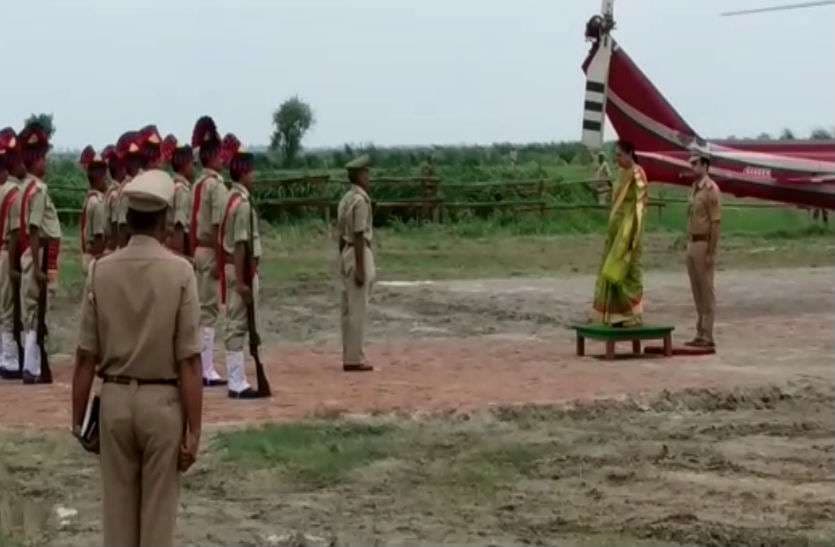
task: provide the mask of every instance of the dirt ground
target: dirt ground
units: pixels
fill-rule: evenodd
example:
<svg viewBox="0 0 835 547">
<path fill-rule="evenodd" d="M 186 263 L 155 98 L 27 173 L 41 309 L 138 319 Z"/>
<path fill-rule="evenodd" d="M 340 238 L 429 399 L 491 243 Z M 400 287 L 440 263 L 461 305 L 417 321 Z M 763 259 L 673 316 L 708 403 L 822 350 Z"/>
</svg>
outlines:
<svg viewBox="0 0 835 547">
<path fill-rule="evenodd" d="M 372 301 L 369 354 L 378 371 L 364 375 L 344 375 L 339 370 L 336 288 L 327 284 L 297 284 L 267 289 L 264 321 L 265 357 L 276 397 L 266 402 L 232 402 L 218 389 L 206 393 L 207 432 L 260 422 L 318 417 L 393 421 L 407 429 L 432 430 L 427 443 L 441 447 L 429 461 L 401 459 L 376 463 L 344 483 L 316 489 L 293 488 L 258 470 L 231 469 L 213 449 L 186 479 L 178 535 L 188 545 L 260 545 L 336 543 L 342 545 L 526 544 L 593 545 L 835 545 L 835 498 L 833 394 L 835 343 L 835 267 L 719 271 L 717 323 L 719 354 L 702 357 L 597 359 L 575 357 L 572 323 L 584 321 L 594 281 L 590 275 L 571 275 L 558 278 L 379 283 Z M 0 441 L 0 524 L 30 544 L 77 545 L 96 543 L 100 531 L 96 467 L 59 430 L 68 425 L 70 364 L 65 342 L 55 360 L 56 384 L 42 388 L 0 384 L 2 411 Z M 548 445 L 529 473 L 487 493 L 449 493 L 427 478 L 427 465 L 452 461 L 472 443 L 495 434 L 506 443 Z M 693 312 L 686 275 L 679 271 L 647 274 L 647 323 L 675 325 L 677 342 L 692 338 Z M 71 339 L 73 312 L 67 305 L 55 337 Z M 79 512 L 60 523 L 58 505 Z M 591 354 L 604 348 L 589 342 Z"/>
</svg>

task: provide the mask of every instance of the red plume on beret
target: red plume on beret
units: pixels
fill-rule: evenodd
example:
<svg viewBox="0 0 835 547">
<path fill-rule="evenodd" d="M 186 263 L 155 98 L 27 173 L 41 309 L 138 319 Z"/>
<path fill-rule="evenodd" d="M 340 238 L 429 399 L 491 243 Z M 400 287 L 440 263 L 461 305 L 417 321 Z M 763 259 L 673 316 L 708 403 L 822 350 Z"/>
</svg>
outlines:
<svg viewBox="0 0 835 547">
<path fill-rule="evenodd" d="M 171 161 L 178 144 L 176 137 L 172 134 L 168 134 L 165 138 L 162 143 L 161 150 L 163 161 L 167 163 Z"/>
<path fill-rule="evenodd" d="M 220 144 L 220 137 L 214 120 L 208 116 L 203 116 L 196 121 L 192 135 L 192 147 L 200 147 L 209 144 Z"/>
<path fill-rule="evenodd" d="M 0 154 L 4 154 L 8 150 L 15 150 L 19 141 L 16 134 L 13 128 L 9 127 L 0 130 Z"/>
<path fill-rule="evenodd" d="M 118 156 L 116 148 L 114 145 L 107 145 L 103 150 L 101 154 L 102 158 L 106 161 L 109 162 L 114 159 L 118 159 Z"/>
<path fill-rule="evenodd" d="M 138 132 L 139 134 L 138 145 L 143 146 L 146 144 L 161 145 L 162 141 L 162 138 L 156 126 L 152 124 L 144 127 Z"/>
<path fill-rule="evenodd" d="M 241 142 L 233 133 L 228 133 L 223 139 L 221 147 L 221 155 L 224 165 L 228 165 L 232 158 L 241 148 Z"/>
<path fill-rule="evenodd" d="M 38 122 L 34 122 L 27 125 L 21 132 L 18 137 L 23 150 L 35 152 L 42 152 L 49 149 L 49 140 L 48 133 Z"/>
<path fill-rule="evenodd" d="M 140 152 L 139 139 L 139 134 L 134 131 L 128 131 L 121 136 L 117 142 L 116 147 L 118 155 L 123 158 L 129 154 L 135 154 Z"/>
<path fill-rule="evenodd" d="M 90 164 L 93 162 L 96 157 L 95 149 L 91 145 L 87 145 L 82 151 L 80 156 L 79 163 L 80 166 L 85 169 L 88 169 Z"/>
</svg>

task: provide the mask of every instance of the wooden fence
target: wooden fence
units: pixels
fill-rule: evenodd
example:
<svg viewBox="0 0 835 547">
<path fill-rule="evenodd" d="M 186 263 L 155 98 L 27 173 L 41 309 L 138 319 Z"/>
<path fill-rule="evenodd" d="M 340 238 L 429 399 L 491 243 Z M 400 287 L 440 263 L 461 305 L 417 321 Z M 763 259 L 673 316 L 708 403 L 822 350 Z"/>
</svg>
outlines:
<svg viewBox="0 0 835 547">
<path fill-rule="evenodd" d="M 451 215 L 463 210 L 482 211 L 510 210 L 520 212 L 533 212 L 543 215 L 554 210 L 606 210 L 609 206 L 592 203 L 558 203 L 551 194 L 561 186 L 576 185 L 593 185 L 603 181 L 599 179 L 564 181 L 544 179 L 461 183 L 443 183 L 439 178 L 431 176 L 414 177 L 381 177 L 372 179 L 372 190 L 388 189 L 381 194 L 395 196 L 372 202 L 376 211 L 391 212 L 403 211 L 422 220 L 436 223 L 451 220 Z M 289 213 L 314 211 L 328 222 L 333 218 L 341 195 L 349 184 L 347 180 L 332 179 L 328 174 L 284 179 L 262 179 L 257 181 L 255 193 L 259 209 L 274 217 Z M 50 190 L 78 193 L 80 203 L 87 188 L 56 185 L 50 185 Z M 59 208 L 58 213 L 65 220 L 78 220 L 81 208 Z M 652 200 L 650 206 L 660 211 L 670 200 Z"/>
</svg>

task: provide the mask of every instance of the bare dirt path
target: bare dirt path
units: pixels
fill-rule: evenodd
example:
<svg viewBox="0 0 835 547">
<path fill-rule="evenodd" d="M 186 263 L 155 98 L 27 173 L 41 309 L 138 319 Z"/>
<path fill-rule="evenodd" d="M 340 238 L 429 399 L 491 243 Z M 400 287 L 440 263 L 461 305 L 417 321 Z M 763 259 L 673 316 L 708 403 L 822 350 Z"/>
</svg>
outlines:
<svg viewBox="0 0 835 547">
<path fill-rule="evenodd" d="M 370 358 L 380 369 L 368 375 L 344 375 L 339 369 L 335 299 L 330 289 L 298 290 L 274 299 L 265 318 L 268 349 L 265 358 L 276 394 L 272 400 L 241 403 L 227 400 L 222 389 L 207 392 L 206 414 L 209 425 L 295 419 L 321 414 L 473 410 L 478 407 L 529 403 L 548 404 L 697 387 L 807 383 L 831 384 L 835 378 L 835 282 L 835 268 L 727 271 L 718 275 L 719 309 L 717 323 L 719 355 L 705 357 L 649 358 L 609 361 L 575 357 L 573 333 L 566 327 L 583 319 L 590 304 L 591 276 L 576 276 L 557 279 L 518 279 L 381 284 L 376 291 L 372 312 Z M 66 356 L 55 365 L 56 385 L 30 388 L 10 383 L 0 383 L 0 395 L 4 407 L 2 427 L 65 428 L 69 418 L 70 361 Z M 693 311 L 686 277 L 677 273 L 655 273 L 647 276 L 648 298 L 646 322 L 676 325 L 679 342 L 692 336 Z"/>
</svg>

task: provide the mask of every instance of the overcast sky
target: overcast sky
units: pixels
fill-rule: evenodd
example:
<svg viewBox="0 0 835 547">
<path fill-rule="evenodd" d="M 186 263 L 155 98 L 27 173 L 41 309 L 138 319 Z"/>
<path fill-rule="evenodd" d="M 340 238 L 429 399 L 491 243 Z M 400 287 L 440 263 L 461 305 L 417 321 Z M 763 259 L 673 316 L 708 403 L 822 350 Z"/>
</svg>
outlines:
<svg viewBox="0 0 835 547">
<path fill-rule="evenodd" d="M 297 94 L 312 105 L 318 120 L 304 143 L 308 146 L 340 146 L 345 142 L 385 145 L 553 141 L 579 138 L 583 81 L 580 66 L 588 47 L 583 38 L 585 20 L 600 8 L 597 0 L 25 0 L 2 0 L 3 77 L 0 81 L 0 124 L 17 127 L 30 112 L 54 112 L 57 148 L 108 145 L 124 130 L 155 122 L 162 131 L 188 140 L 194 119 L 203 114 L 213 114 L 222 132 L 233 131 L 248 145 L 267 144 L 271 130 L 271 113 L 284 99 Z M 835 126 L 834 8 L 830 7 L 721 19 L 720 10 L 771 5 L 777 0 L 617 0 L 617 39 L 694 128 L 705 136 L 754 135 L 789 127 L 804 135 L 815 126 Z"/>
</svg>

